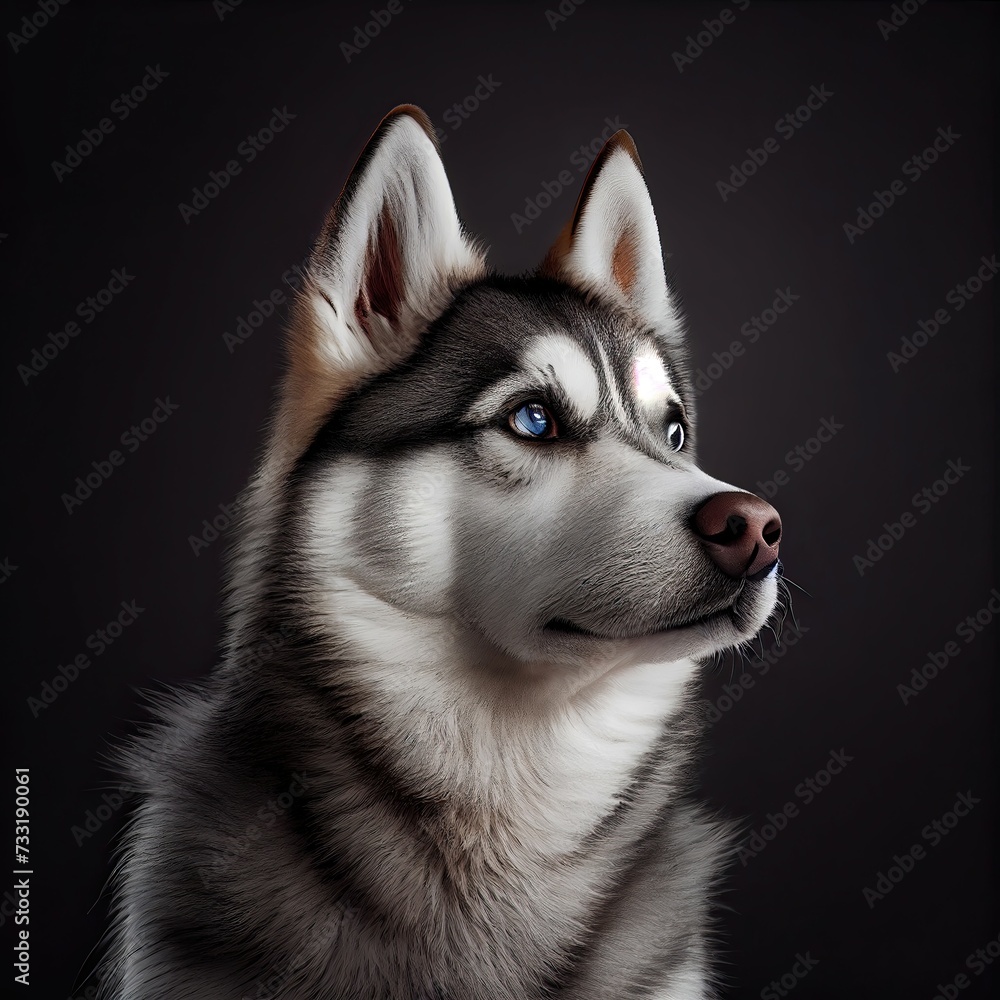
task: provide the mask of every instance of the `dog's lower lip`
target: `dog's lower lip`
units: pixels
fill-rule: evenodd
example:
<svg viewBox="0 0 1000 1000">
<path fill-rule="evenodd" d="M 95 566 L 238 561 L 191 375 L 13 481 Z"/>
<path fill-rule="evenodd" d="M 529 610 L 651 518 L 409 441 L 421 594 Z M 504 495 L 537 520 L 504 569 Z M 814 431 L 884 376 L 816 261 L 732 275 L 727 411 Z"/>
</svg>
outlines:
<svg viewBox="0 0 1000 1000">
<path fill-rule="evenodd" d="M 673 631 L 706 623 L 727 615 L 731 616 L 733 609 L 732 605 L 718 611 L 679 623 L 634 634 L 612 635 L 598 633 L 583 628 L 567 620 L 556 618 L 552 619 L 544 626 L 544 630 L 560 632 L 608 641 L 618 641 L 643 638 L 669 631 Z"/>
</svg>

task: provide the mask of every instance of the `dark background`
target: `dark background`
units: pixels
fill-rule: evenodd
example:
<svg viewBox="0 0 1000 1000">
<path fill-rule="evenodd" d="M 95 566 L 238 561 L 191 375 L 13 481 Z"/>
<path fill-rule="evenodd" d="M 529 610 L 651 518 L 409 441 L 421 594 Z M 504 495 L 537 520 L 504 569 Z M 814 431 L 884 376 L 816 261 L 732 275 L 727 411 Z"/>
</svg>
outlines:
<svg viewBox="0 0 1000 1000">
<path fill-rule="evenodd" d="M 494 265 L 511 271 L 535 266 L 567 217 L 583 177 L 570 157 L 616 118 L 635 136 L 702 370 L 738 340 L 747 348 L 701 397 L 702 464 L 714 475 L 757 491 L 781 469 L 789 476 L 773 498 L 787 526 L 781 552 L 788 574 L 812 594 L 795 599 L 803 636 L 767 669 L 729 662 L 706 679 L 706 696 L 722 713 L 709 734 L 702 793 L 754 833 L 789 801 L 799 810 L 756 856 L 736 860 L 720 917 L 730 998 L 757 997 L 807 954 L 815 966 L 792 987 L 795 997 L 927 997 L 966 972 L 962 995 L 987 997 L 996 981 L 964 964 L 1000 933 L 992 889 L 996 761 L 991 721 L 997 623 L 966 644 L 955 632 L 1000 583 L 994 564 L 994 350 L 991 283 L 957 312 L 946 296 L 993 254 L 994 7 L 929 2 L 884 39 L 876 21 L 893 15 L 890 3 L 749 5 L 680 73 L 673 57 L 724 5 L 584 4 L 552 27 L 544 3 L 482 7 L 409 2 L 350 63 L 343 52 L 373 4 L 238 4 L 221 19 L 211 2 L 103 5 L 74 0 L 15 52 L 4 43 L 7 154 L 0 242 L 5 316 L 1 373 L 8 440 L 1 555 L 10 765 L 32 767 L 32 984 L 28 996 L 84 996 L 78 977 L 106 922 L 110 846 L 125 809 L 96 818 L 110 786 L 100 758 L 142 715 L 137 689 L 203 677 L 216 660 L 222 540 L 194 554 L 189 539 L 236 497 L 252 469 L 279 369 L 282 309 L 231 354 L 221 338 L 301 260 L 379 117 L 400 101 L 420 104 L 447 138 L 442 149 L 464 221 L 491 246 Z M 180 408 L 70 515 L 60 498 L 167 395 Z M 297 117 L 187 226 L 178 212 L 278 106 Z M 121 267 L 135 279 L 26 386 L 17 370 Z M 127 600 L 146 610 L 47 707 L 28 705 Z M 725 202 L 715 185 L 771 135 L 781 148 Z M 107 115 L 116 127 L 69 175 L 57 180 L 51 164 Z M 842 227 L 898 178 L 907 191 L 852 245 Z M 896 687 L 951 640 L 961 653 L 905 705 Z M 942 307 L 950 321 L 895 373 L 886 356 Z M 927 853 L 889 894 L 869 905 L 862 893 L 916 843 Z M 853 559 L 908 510 L 916 522 L 862 577 Z M 510 219 L 566 168 L 573 183 L 520 234 Z M 148 63 L 170 73 L 123 122 L 108 111 L 113 100 L 142 81 Z M 752 345 L 739 331 L 786 287 L 800 298 Z M 921 832 L 968 791 L 981 802 L 934 847 Z M 940 127 L 961 136 L 915 183 L 901 165 L 933 142 Z M 774 124 L 804 102 L 814 85 L 834 95 L 788 140 Z M 940 478 L 951 459 L 970 469 L 923 514 L 913 496 Z M 798 472 L 785 455 L 813 437 L 825 417 L 843 426 Z M 811 802 L 795 789 L 825 766 L 833 750 L 853 758 Z M 465 120 L 444 114 L 490 74 L 500 86 Z M 0 29 L 14 32 L 36 4 L 6 4 Z M 731 708 L 724 688 L 746 673 L 755 682 Z"/>
</svg>

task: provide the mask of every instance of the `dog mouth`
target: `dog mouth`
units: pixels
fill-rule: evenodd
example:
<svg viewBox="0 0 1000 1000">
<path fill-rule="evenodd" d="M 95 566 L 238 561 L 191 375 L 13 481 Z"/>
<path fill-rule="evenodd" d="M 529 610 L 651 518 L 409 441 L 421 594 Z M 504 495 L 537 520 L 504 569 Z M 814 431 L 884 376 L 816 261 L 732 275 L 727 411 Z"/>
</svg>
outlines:
<svg viewBox="0 0 1000 1000">
<path fill-rule="evenodd" d="M 565 619 L 553 618 L 544 626 L 542 630 L 570 635 L 574 635 L 607 641 L 620 641 L 644 638 L 661 634 L 709 625 L 725 620 L 737 627 L 735 602 L 726 608 L 677 623 L 666 624 L 642 631 L 632 632 L 603 633 L 587 629 Z"/>
<path fill-rule="evenodd" d="M 774 572 L 780 576 L 782 572 L 781 561 L 777 561 L 751 577 L 744 578 L 740 587 L 727 606 L 682 621 L 661 623 L 652 627 L 633 632 L 625 630 L 610 632 L 600 632 L 586 628 L 566 618 L 554 617 L 543 626 L 543 631 L 607 641 L 625 641 L 704 627 L 725 623 L 738 632 L 746 631 L 747 620 L 754 615 L 746 605 L 752 602 L 745 584 L 762 582 Z"/>
</svg>

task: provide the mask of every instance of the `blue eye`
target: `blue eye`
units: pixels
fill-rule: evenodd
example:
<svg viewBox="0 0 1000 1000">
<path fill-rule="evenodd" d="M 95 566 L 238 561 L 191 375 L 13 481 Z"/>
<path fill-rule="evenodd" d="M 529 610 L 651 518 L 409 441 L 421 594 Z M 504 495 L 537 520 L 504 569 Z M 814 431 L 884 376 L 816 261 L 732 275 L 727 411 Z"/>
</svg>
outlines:
<svg viewBox="0 0 1000 1000">
<path fill-rule="evenodd" d="M 508 418 L 509 427 L 520 436 L 533 439 L 552 438 L 556 436 L 556 424 L 550 413 L 541 403 L 529 402 L 512 412 Z"/>
</svg>

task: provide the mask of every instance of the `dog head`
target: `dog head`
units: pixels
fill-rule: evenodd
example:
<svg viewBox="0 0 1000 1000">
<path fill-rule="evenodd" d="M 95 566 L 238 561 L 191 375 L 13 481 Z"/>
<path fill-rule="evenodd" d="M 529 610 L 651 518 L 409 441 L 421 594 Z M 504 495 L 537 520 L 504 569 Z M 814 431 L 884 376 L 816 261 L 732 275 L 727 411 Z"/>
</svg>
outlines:
<svg viewBox="0 0 1000 1000">
<path fill-rule="evenodd" d="M 369 143 L 323 231 L 292 319 L 288 370 L 265 464 L 250 499 L 250 523 L 233 582 L 239 608 L 251 609 L 253 580 L 276 569 L 313 618 L 353 658 L 404 658 L 444 642 L 529 669 L 558 664 L 661 662 L 702 656 L 748 640 L 776 608 L 780 520 L 768 503 L 704 473 L 696 465 L 693 391 L 680 326 L 665 278 L 658 229 L 634 144 L 626 132 L 614 134 L 595 160 L 569 222 L 534 276 L 512 279 L 489 274 L 480 249 L 462 231 L 430 122 L 420 110 L 404 105 L 385 118 Z"/>
</svg>

